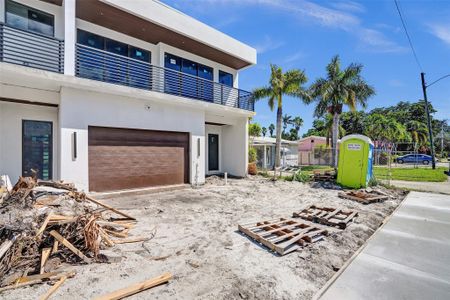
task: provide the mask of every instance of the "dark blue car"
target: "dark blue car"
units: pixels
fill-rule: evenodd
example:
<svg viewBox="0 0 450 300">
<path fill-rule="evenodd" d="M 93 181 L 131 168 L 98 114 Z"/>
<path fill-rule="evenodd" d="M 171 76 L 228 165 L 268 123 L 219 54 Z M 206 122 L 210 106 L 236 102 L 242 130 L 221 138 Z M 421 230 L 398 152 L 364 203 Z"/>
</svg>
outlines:
<svg viewBox="0 0 450 300">
<path fill-rule="evenodd" d="M 414 163 L 418 164 L 420 163 L 426 165 L 430 164 L 432 160 L 432 157 L 428 155 L 422 154 L 410 154 L 402 156 L 401 156 L 397 158 L 396 159 L 395 161 L 400 164 L 407 163 Z"/>
</svg>

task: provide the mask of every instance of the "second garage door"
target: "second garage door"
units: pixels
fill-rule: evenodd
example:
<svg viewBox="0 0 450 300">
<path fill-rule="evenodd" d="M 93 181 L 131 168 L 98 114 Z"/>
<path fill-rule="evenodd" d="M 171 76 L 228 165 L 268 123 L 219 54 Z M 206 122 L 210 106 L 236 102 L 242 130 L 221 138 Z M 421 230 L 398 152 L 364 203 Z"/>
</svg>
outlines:
<svg viewBox="0 0 450 300">
<path fill-rule="evenodd" d="M 89 190 L 98 192 L 174 184 L 189 183 L 189 133 L 114 128 L 98 127 L 89 127 L 88 133 L 89 147 Z"/>
</svg>

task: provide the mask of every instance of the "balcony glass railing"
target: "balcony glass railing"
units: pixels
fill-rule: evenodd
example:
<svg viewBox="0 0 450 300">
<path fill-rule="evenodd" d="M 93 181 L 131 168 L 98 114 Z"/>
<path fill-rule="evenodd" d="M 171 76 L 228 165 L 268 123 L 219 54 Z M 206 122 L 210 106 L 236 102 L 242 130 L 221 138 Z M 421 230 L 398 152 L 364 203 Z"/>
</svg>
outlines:
<svg viewBox="0 0 450 300">
<path fill-rule="evenodd" d="M 55 38 L 14 28 L 0 22 L 0 61 L 41 69 L 54 72 L 63 73 L 64 69 L 64 42 Z"/>
<path fill-rule="evenodd" d="M 227 86 L 208 80 L 165 68 L 155 66 L 148 63 L 90 47 L 83 45 L 77 44 L 76 49 L 76 75 L 80 77 L 112 83 L 148 90 L 190 98 L 207 102 L 254 111 L 254 103 L 249 92 Z"/>
</svg>

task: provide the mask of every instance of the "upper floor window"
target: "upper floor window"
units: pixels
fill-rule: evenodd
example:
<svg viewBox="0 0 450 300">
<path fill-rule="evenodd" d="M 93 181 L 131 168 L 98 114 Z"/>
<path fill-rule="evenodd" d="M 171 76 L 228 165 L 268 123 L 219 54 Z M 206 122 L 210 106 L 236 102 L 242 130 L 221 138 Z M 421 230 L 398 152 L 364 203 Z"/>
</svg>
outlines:
<svg viewBox="0 0 450 300">
<path fill-rule="evenodd" d="M 165 55 L 165 67 L 174 70 L 179 71 L 183 73 L 188 74 L 199 77 L 209 80 L 213 81 L 213 68 L 203 65 L 199 63 L 167 53 Z"/>
<path fill-rule="evenodd" d="M 229 73 L 222 71 L 219 70 L 219 83 L 232 87 L 233 87 L 233 75 Z"/>
<path fill-rule="evenodd" d="M 38 10 L 15 2 L 10 0 L 6 0 L 6 24 L 11 26 L 17 28 L 42 34 L 50 36 L 54 36 L 54 16 L 52 15 Z"/>
<path fill-rule="evenodd" d="M 82 30 L 78 29 L 77 34 L 77 42 L 80 44 L 112 53 L 138 60 L 143 61 L 150 63 L 151 61 L 151 52 L 149 51 L 114 40 L 95 34 Z"/>
</svg>

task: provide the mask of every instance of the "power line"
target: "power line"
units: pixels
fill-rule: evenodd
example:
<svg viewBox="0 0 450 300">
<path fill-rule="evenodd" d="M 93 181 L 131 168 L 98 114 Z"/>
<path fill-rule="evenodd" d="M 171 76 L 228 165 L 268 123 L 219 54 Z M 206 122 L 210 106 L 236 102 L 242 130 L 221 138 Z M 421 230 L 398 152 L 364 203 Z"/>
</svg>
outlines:
<svg viewBox="0 0 450 300">
<path fill-rule="evenodd" d="M 415 59 L 417 64 L 418 65 L 420 70 L 423 72 L 423 70 L 422 65 L 421 65 L 416 52 L 409 34 L 407 29 L 405 21 L 402 14 L 397 0 L 394 0 L 397 10 L 398 13 L 402 24 L 407 37 L 408 41 L 413 53 Z"/>
</svg>

